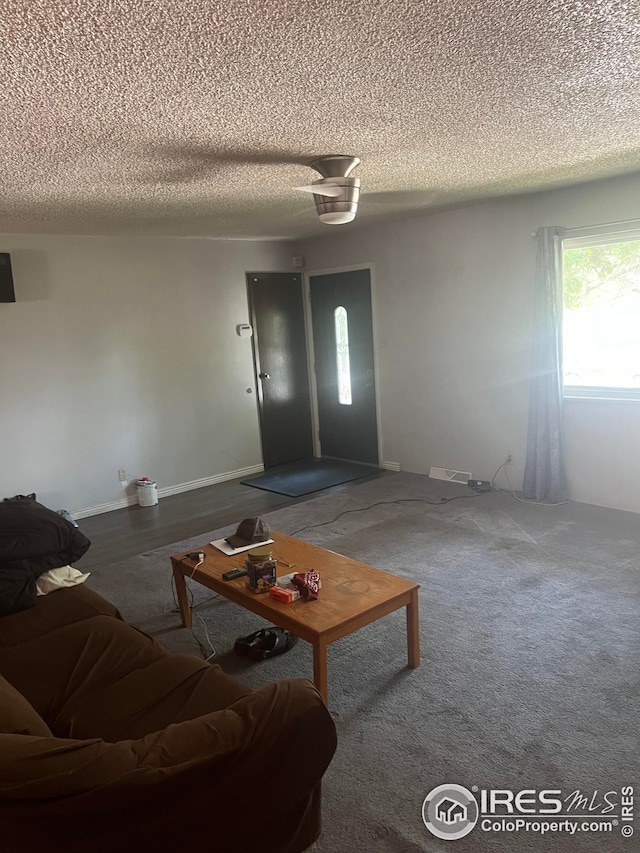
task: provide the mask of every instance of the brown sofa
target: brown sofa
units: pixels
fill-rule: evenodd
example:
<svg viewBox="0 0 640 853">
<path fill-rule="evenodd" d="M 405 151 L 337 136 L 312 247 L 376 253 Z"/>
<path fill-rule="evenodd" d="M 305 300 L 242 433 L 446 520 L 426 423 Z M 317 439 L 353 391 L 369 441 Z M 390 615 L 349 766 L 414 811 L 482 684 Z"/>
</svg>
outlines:
<svg viewBox="0 0 640 853">
<path fill-rule="evenodd" d="M 299 853 L 311 845 L 320 832 L 320 782 L 336 748 L 335 726 L 314 685 L 303 679 L 284 680 L 254 692 L 216 667 L 194 656 L 172 654 L 122 620 L 116 608 L 83 585 L 49 593 L 29 609 L 0 618 L 0 822 L 3 853 L 25 853 L 60 850 L 70 853 L 98 853 L 189 848 L 220 853 Z"/>
</svg>

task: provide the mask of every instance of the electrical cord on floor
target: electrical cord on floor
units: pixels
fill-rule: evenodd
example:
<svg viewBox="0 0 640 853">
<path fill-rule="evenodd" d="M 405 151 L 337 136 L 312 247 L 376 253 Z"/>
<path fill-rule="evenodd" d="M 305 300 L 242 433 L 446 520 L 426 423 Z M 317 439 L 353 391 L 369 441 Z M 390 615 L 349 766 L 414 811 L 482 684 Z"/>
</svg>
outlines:
<svg viewBox="0 0 640 853">
<path fill-rule="evenodd" d="M 500 487 L 495 485 L 495 481 L 500 471 L 504 468 L 505 470 L 505 475 L 508 481 L 508 476 L 506 470 L 507 461 L 504 461 L 498 468 L 495 472 L 490 482 L 491 483 L 491 487 L 498 491 L 502 490 Z"/>
<path fill-rule="evenodd" d="M 514 499 L 519 502 L 536 506 L 551 507 L 555 507 L 569 503 L 572 501 L 567 500 L 554 503 L 543 502 L 522 498 L 517 495 L 511 484 L 507 468 L 506 467 L 508 463 L 506 461 L 501 464 L 494 474 L 491 480 L 491 487 L 497 491 L 509 491 Z M 504 468 L 504 475 L 509 489 L 503 489 L 495 484 L 495 480 L 498 474 Z"/>
<path fill-rule="evenodd" d="M 204 557 L 194 568 L 190 576 L 185 576 L 185 584 L 189 601 L 189 605 L 192 616 L 195 614 L 202 622 L 206 638 L 210 653 L 201 639 L 191 625 L 190 629 L 204 659 L 208 661 L 215 656 L 216 650 L 211 641 L 205 621 L 201 615 L 197 612 L 196 608 L 214 599 L 220 597 L 216 594 L 211 596 L 195 604 L 193 592 L 188 582 L 186 581 L 190 580 L 198 567 L 204 560 Z M 175 588 L 175 579 L 172 573 L 171 580 L 171 590 L 176 612 L 180 611 Z"/>
<path fill-rule="evenodd" d="M 203 659 L 207 662 L 216 655 L 216 650 L 210 638 L 205 620 L 197 611 L 191 611 L 198 617 L 202 623 L 206 638 L 207 643 L 211 652 L 211 653 Z M 206 650 L 201 641 L 193 629 L 191 628 L 192 633 L 201 650 L 204 658 Z"/>
<path fill-rule="evenodd" d="M 379 501 L 366 506 L 352 509 L 344 510 L 331 520 L 312 525 L 305 526 L 289 534 L 290 536 L 294 536 L 303 531 L 332 524 L 346 514 L 356 512 L 366 511 L 377 506 L 412 502 L 426 503 L 435 506 L 443 506 L 450 502 L 461 499 L 476 498 L 487 493 L 478 492 L 468 495 L 461 495 L 448 498 L 442 497 L 438 500 L 430 500 L 426 498 L 417 498 L 397 499 L 389 501 Z"/>
<path fill-rule="evenodd" d="M 207 649 L 203 642 L 194 629 L 192 624 L 190 628 L 192 634 L 200 649 L 203 658 L 208 661 L 215 656 L 216 650 L 211 641 L 206 624 L 205 620 L 195 608 L 193 591 L 187 581 L 190 580 L 190 577 L 185 577 L 185 581 L 187 592 L 189 597 L 189 601 L 192 619 L 194 615 L 198 617 L 202 623 L 210 653 L 207 655 Z M 208 600 L 215 596 L 211 596 Z M 200 604 L 205 603 L 200 601 Z"/>
</svg>

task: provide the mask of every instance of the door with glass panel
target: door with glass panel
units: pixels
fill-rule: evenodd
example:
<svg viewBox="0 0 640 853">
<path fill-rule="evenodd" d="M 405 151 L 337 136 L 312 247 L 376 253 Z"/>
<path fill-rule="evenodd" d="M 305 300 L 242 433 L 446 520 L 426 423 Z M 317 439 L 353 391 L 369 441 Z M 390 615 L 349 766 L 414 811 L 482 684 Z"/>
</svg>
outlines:
<svg viewBox="0 0 640 853">
<path fill-rule="evenodd" d="M 369 269 L 358 270 L 310 277 L 310 287 L 320 441 L 322 456 L 375 464 L 379 463 L 376 405 L 370 278 Z"/>
</svg>

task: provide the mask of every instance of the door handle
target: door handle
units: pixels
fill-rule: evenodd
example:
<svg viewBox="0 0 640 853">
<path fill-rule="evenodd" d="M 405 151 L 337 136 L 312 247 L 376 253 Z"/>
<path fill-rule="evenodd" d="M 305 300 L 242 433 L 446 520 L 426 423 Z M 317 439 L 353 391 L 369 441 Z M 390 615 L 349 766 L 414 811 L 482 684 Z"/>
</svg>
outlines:
<svg viewBox="0 0 640 853">
<path fill-rule="evenodd" d="M 264 380 L 269 380 L 271 379 L 271 375 L 268 373 L 260 373 L 258 377 Z"/>
</svg>

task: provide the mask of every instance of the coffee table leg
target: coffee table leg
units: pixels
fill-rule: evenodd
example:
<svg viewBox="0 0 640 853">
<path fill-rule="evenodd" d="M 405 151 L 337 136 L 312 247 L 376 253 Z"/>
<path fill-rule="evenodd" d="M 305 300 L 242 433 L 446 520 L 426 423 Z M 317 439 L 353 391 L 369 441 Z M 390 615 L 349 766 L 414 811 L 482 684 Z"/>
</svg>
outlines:
<svg viewBox="0 0 640 853">
<path fill-rule="evenodd" d="M 325 703 L 328 704 L 328 678 L 327 655 L 327 645 L 325 641 L 321 640 L 317 640 L 313 645 L 314 682 Z"/>
<path fill-rule="evenodd" d="M 420 664 L 419 625 L 418 596 L 418 590 L 416 589 L 411 592 L 410 602 L 406 605 L 407 630 L 408 666 L 411 668 L 417 668 Z"/>
<path fill-rule="evenodd" d="M 183 627 L 191 627 L 192 623 L 192 618 L 188 598 L 184 575 L 179 567 L 174 565 L 173 568 L 173 574 L 180 613 L 182 621 Z"/>
</svg>

